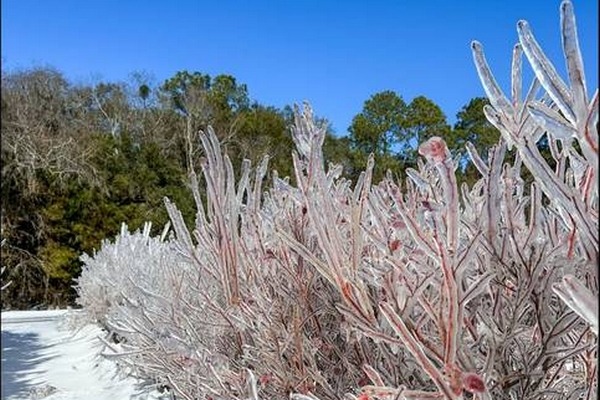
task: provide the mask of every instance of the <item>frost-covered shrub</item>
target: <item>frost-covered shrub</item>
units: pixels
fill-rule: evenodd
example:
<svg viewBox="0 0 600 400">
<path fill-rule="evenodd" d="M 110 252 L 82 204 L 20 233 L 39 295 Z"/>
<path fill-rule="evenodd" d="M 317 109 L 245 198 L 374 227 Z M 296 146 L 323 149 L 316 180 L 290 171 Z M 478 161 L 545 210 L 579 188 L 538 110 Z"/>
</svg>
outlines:
<svg viewBox="0 0 600 400">
<path fill-rule="evenodd" d="M 563 41 L 570 83 L 564 83 L 538 47 L 525 21 L 518 24 L 520 42 L 513 51 L 511 100 L 507 100 L 488 69 L 480 44 L 473 43 L 474 60 L 491 104 L 484 112 L 502 133 L 503 139 L 482 158 L 471 145 L 467 149 L 482 178 L 471 187 L 457 187 L 454 163 L 442 138 L 432 138 L 418 148 L 423 158 L 403 183 L 387 178 L 377 185 L 372 185 L 373 158 L 354 187 L 342 177 L 340 166 L 325 166 L 321 149 L 326 131 L 315 124 L 310 106 L 296 112 L 292 134 L 295 142 L 293 182 L 275 176 L 268 192 L 262 189 L 267 159 L 253 171 L 245 162 L 237 179 L 212 130 L 201 138 L 206 157 L 202 165 L 206 202 L 195 174 L 190 180 L 199 213 L 191 233 L 174 204 L 165 200 L 176 237 L 166 241 L 123 232 L 117 246 L 109 244 L 86 262 L 85 274 L 79 281 L 82 303 L 125 340 L 114 352 L 131 373 L 170 386 L 180 398 L 193 399 L 283 398 L 294 392 L 297 399 L 437 398 L 552 399 L 590 398 L 596 391 L 598 262 L 598 94 L 588 101 L 570 1 L 561 5 Z M 537 76 L 526 95 L 522 96 L 521 67 L 523 51 Z M 547 163 L 537 146 L 543 137 L 548 142 L 553 160 Z M 531 184 L 524 179 L 526 169 L 535 178 Z M 148 251 L 151 241 L 160 251 Z"/>
<path fill-rule="evenodd" d="M 77 287 L 79 304 L 83 306 L 86 316 L 100 323 L 119 341 L 118 349 L 108 341 L 105 355 L 114 357 L 116 353 L 120 354 L 120 364 L 126 372 L 152 383 L 177 387 L 177 382 L 190 375 L 190 370 L 202 377 L 207 371 L 203 369 L 195 369 L 191 359 L 197 355 L 202 358 L 202 367 L 214 362 L 200 351 L 205 348 L 214 348 L 227 332 L 219 327 L 205 298 L 197 293 L 197 272 L 191 263 L 178 252 L 172 240 L 165 240 L 165 233 L 159 238 L 150 237 L 150 224 L 146 224 L 143 232 L 130 233 L 124 224 L 114 243 L 105 240 L 101 249 L 92 257 L 85 255 L 81 257 L 84 265 Z M 210 299 L 218 299 L 219 295 L 216 286 L 210 284 L 203 296 Z M 196 315 L 193 323 L 187 319 L 186 315 Z"/>
<path fill-rule="evenodd" d="M 149 237 L 151 224 L 145 224 L 143 232 L 130 233 L 124 223 L 119 234 L 113 243 L 107 240 L 103 241 L 101 249 L 91 257 L 85 254 L 80 257 L 83 265 L 81 274 L 77 281 L 78 304 L 82 306 L 88 315 L 101 324 L 107 324 L 106 316 L 113 308 L 124 302 L 126 298 L 130 299 L 134 293 L 139 292 L 139 288 L 144 286 L 158 288 L 163 287 L 162 269 L 180 261 L 171 256 L 175 254 L 169 250 L 169 245 L 162 239 Z"/>
</svg>

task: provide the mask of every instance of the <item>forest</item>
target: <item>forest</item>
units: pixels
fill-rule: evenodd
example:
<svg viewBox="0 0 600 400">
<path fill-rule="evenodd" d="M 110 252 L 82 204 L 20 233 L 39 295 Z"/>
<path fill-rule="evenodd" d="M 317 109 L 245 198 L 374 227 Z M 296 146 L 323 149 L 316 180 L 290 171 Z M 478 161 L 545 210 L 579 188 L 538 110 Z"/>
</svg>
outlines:
<svg viewBox="0 0 600 400">
<path fill-rule="evenodd" d="M 195 209 L 189 186 L 189 171 L 200 169 L 203 156 L 199 135 L 212 125 L 224 150 L 230 157 L 236 171 L 247 158 L 255 166 L 265 154 L 270 156 L 270 167 L 282 177 L 288 176 L 293 180 L 291 125 L 293 121 L 292 105 L 280 109 L 252 100 L 248 87 L 229 75 L 210 76 L 199 72 L 180 71 L 160 84 L 152 84 L 146 73 L 132 73 L 128 82 L 101 82 L 91 85 L 74 84 L 58 70 L 50 67 L 36 67 L 17 71 L 2 71 L 1 104 L 2 265 L 5 269 L 1 281 L 11 283 L 2 294 L 2 309 L 22 309 L 74 305 L 75 292 L 71 286 L 81 270 L 80 256 L 99 250 L 102 239 L 114 237 L 124 222 L 132 229 L 138 229 L 148 220 L 158 232 L 169 219 L 162 202 L 165 195 L 177 203 L 187 222 L 193 221 Z M 489 102 L 484 98 L 471 98 L 457 114 L 456 122 L 452 127 L 439 106 L 425 96 L 419 96 L 409 101 L 393 91 L 382 91 L 365 100 L 363 109 L 354 117 L 345 137 L 332 131 L 325 116 L 316 119 L 328 127 L 323 149 L 326 162 L 343 165 L 345 177 L 355 182 L 372 152 L 375 157 L 374 181 L 380 181 L 388 170 L 396 179 L 405 179 L 405 169 L 416 166 L 418 144 L 435 135 L 442 136 L 459 163 L 458 180 L 472 183 L 477 173 L 466 156 L 465 145 L 470 140 L 483 155 L 499 138 L 499 133 L 486 119 L 482 108 Z"/>
</svg>

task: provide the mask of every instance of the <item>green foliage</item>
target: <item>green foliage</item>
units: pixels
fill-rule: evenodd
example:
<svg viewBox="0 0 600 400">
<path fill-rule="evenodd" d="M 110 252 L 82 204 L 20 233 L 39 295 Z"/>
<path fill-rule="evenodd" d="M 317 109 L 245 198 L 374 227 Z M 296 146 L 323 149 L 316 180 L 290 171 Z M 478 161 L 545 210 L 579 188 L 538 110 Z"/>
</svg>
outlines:
<svg viewBox="0 0 600 400">
<path fill-rule="evenodd" d="M 405 124 L 405 117 L 406 105 L 403 99 L 395 93 L 391 91 L 384 91 L 374 95 L 364 103 L 362 112 L 355 116 L 349 129 L 354 146 L 358 149 L 365 153 L 373 153 L 377 156 L 391 154 L 393 145 L 401 138 Z"/>
<path fill-rule="evenodd" d="M 352 148 L 350 137 L 337 137 L 330 133 L 327 133 L 323 145 L 323 154 L 326 163 L 334 163 L 340 165 L 344 168 L 344 175 L 353 181 L 356 181 L 361 171 L 365 169 L 367 160 L 364 156 L 364 153 L 356 150 Z"/>
<path fill-rule="evenodd" d="M 465 149 L 467 142 L 472 143 L 483 160 L 487 160 L 488 156 L 488 149 L 499 141 L 500 137 L 500 133 L 487 119 L 483 111 L 484 106 L 489 104 L 489 100 L 484 97 L 477 97 L 470 100 L 457 114 L 457 121 L 454 126 L 454 130 L 452 146 L 461 157 L 461 167 L 462 173 L 459 177 L 460 181 L 472 184 L 479 178 L 479 174 L 474 166 L 470 161 L 467 153 Z"/>
<path fill-rule="evenodd" d="M 280 176 L 288 176 L 292 175 L 291 151 L 293 143 L 284 113 L 273 107 L 267 107 L 256 103 L 241 113 L 238 134 L 231 140 L 231 144 L 226 144 L 226 151 L 234 160 L 234 165 L 239 165 L 244 158 L 249 159 L 255 167 L 262 159 L 263 155 L 268 154 L 270 158 L 270 170 L 276 170 Z"/>
<path fill-rule="evenodd" d="M 500 134 L 496 128 L 487 120 L 483 111 L 484 106 L 489 104 L 488 98 L 478 97 L 474 98 L 457 113 L 457 121 L 454 127 L 455 135 L 455 141 L 452 147 L 464 149 L 467 142 L 471 142 L 475 147 L 483 159 L 487 161 L 487 149 L 496 144 L 500 138 Z"/>
<path fill-rule="evenodd" d="M 210 76 L 197 72 L 179 71 L 173 77 L 166 80 L 163 84 L 161 88 L 171 105 L 178 111 L 186 115 L 190 114 L 192 111 L 189 102 L 191 97 L 195 95 L 200 96 L 208 92 L 210 85 Z"/>
<path fill-rule="evenodd" d="M 488 150 L 500 140 L 500 133 L 487 119 L 483 111 L 483 107 L 490 104 L 487 98 L 479 97 L 471 99 L 457 114 L 457 121 L 451 136 L 452 140 L 449 145 L 454 152 L 461 155 L 461 173 L 458 180 L 471 184 L 478 178 L 479 174 L 468 158 L 465 148 L 467 142 L 472 143 L 480 156 L 485 162 L 488 157 Z M 555 161 L 550 152 L 547 136 L 543 135 L 538 143 L 541 154 L 551 167 L 555 168 Z M 522 169 L 523 179 L 528 183 L 533 182 L 533 177 L 527 169 Z M 514 150 L 508 152 L 508 157 L 512 159 L 515 155 Z M 527 186 L 525 190 L 529 189 Z"/>
<path fill-rule="evenodd" d="M 353 157 L 355 165 L 366 165 L 366 161 L 370 153 L 374 154 L 375 160 L 374 181 L 380 181 L 388 169 L 395 172 L 399 171 L 401 167 L 400 161 L 396 156 L 394 149 L 402 135 L 405 123 L 406 104 L 402 98 L 393 91 L 384 91 L 371 96 L 364 104 L 362 111 L 353 118 L 349 131 L 352 145 L 356 152 Z"/>
<path fill-rule="evenodd" d="M 197 72 L 180 71 L 164 82 L 160 89 L 169 106 L 186 117 L 191 122 L 193 131 L 206 130 L 209 125 L 213 127 L 215 131 L 225 135 L 229 133 L 233 126 L 238 113 L 248 108 L 250 103 L 246 85 L 237 83 L 236 79 L 229 75 L 219 75 L 213 78 L 208 75 Z"/>
<path fill-rule="evenodd" d="M 417 150 L 419 144 L 434 136 L 441 136 L 446 142 L 450 149 L 454 149 L 451 136 L 451 128 L 447 123 L 446 117 L 443 113 L 439 106 L 432 101 L 423 96 L 418 96 L 412 100 L 406 109 L 405 122 L 400 141 L 400 147 L 399 152 L 403 160 L 403 164 L 407 166 L 414 166 L 418 157 Z"/>
<path fill-rule="evenodd" d="M 78 272 L 77 261 L 79 255 L 73 248 L 50 241 L 41 249 L 40 254 L 43 261 L 44 270 L 50 278 L 68 281 Z"/>
<path fill-rule="evenodd" d="M 139 86 L 138 90 L 138 94 L 140 98 L 144 101 L 145 101 L 149 98 L 151 89 L 150 88 L 147 84 L 143 84 Z"/>
<path fill-rule="evenodd" d="M 80 273 L 79 256 L 83 253 L 90 253 L 99 248 L 103 239 L 114 236 L 119 232 L 121 223 L 126 222 L 133 228 L 139 228 L 145 221 L 153 221 L 156 234 L 168 220 L 162 198 L 168 196 L 180 206 L 188 223 L 193 221 L 193 199 L 186 185 L 187 180 L 183 169 L 175 162 L 166 158 L 156 144 L 138 145 L 126 134 L 117 137 L 102 134 L 91 137 L 97 152 L 92 159 L 105 186 L 93 186 L 73 178 L 59 182 L 52 174 L 42 174 L 35 201 L 3 204 L 3 213 L 14 216 L 19 215 L 19 208 L 25 206 L 35 223 L 10 227 L 3 221 L 3 230 L 10 231 L 9 242 L 32 256 L 39 264 L 47 279 L 48 285 L 43 296 L 40 292 L 19 295 L 19 275 L 13 288 L 9 288 L 8 296 L 20 297 L 12 302 L 13 306 L 19 306 L 23 301 L 35 304 L 56 302 L 63 303 L 72 301 L 74 294 L 71 288 L 72 279 Z M 15 264 L 15 256 L 8 251 L 3 253 L 3 264 Z M 20 237 L 35 236 L 39 239 L 28 245 Z M 17 190 L 12 194 L 16 198 L 21 199 L 27 198 L 24 193 Z M 55 297 L 60 292 L 65 296 Z"/>
<path fill-rule="evenodd" d="M 96 162 L 103 174 L 103 181 L 112 182 L 102 193 L 96 192 L 90 196 L 101 196 L 103 200 L 114 206 L 114 210 L 97 210 L 102 213 L 109 211 L 114 218 L 109 222 L 111 229 L 118 230 L 122 222 L 126 222 L 132 227 L 139 227 L 146 221 L 153 221 L 157 230 L 167 222 L 167 216 L 162 203 L 166 195 L 181 204 L 185 215 L 191 217 L 193 201 L 186 187 L 187 178 L 184 171 L 178 163 L 162 154 L 158 146 L 154 143 L 140 145 L 132 141 L 131 136 L 125 134 L 117 138 L 104 135 L 96 137 L 98 144 L 98 150 Z"/>
<path fill-rule="evenodd" d="M 374 154 L 376 163 L 374 173 L 375 182 L 380 180 L 388 169 L 395 174 L 401 174 L 406 167 L 414 167 L 418 156 L 417 151 L 419 143 L 433 136 L 450 137 L 452 132 L 451 127 L 447 124 L 445 115 L 435 103 L 423 96 L 416 97 L 409 104 L 405 103 L 401 96 L 392 91 L 384 91 L 374 95 L 364 103 L 363 110 L 355 116 L 349 129 L 352 146 L 358 153 L 355 158 L 358 163 L 363 165 L 370 153 Z"/>
</svg>

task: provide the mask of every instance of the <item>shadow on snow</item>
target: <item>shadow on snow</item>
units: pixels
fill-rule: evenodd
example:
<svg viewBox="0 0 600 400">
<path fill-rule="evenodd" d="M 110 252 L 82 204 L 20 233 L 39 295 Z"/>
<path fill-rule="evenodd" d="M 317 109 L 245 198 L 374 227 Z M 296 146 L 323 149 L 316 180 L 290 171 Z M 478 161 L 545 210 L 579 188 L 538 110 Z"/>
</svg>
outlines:
<svg viewBox="0 0 600 400">
<path fill-rule="evenodd" d="M 36 376 L 44 373 L 35 367 L 52 357 L 46 356 L 42 356 L 40 352 L 48 346 L 43 346 L 39 341 L 39 335 L 34 333 L 18 333 L 2 330 L 1 335 L 2 352 L 1 355 L 2 360 L 1 365 L 1 399 L 7 399 L 13 396 L 27 397 L 30 391 L 34 386 L 34 380 Z"/>
</svg>

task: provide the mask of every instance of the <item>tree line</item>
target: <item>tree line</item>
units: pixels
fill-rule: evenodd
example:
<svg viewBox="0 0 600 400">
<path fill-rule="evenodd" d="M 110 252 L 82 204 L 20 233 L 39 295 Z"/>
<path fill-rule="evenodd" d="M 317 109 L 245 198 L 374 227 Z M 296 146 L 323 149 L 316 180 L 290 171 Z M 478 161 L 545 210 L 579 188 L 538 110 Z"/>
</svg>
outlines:
<svg viewBox="0 0 600 400">
<path fill-rule="evenodd" d="M 33 306 L 68 305 L 74 302 L 73 280 L 81 271 L 80 255 L 99 248 L 103 239 L 115 237 L 124 221 L 134 230 L 149 220 L 158 231 L 169 220 L 162 201 L 166 195 L 177 204 L 188 223 L 195 218 L 194 200 L 188 187 L 188 171 L 199 171 L 203 162 L 198 134 L 211 126 L 237 169 L 245 158 L 257 165 L 265 153 L 270 155 L 270 169 L 293 180 L 291 153 L 293 142 L 288 128 L 293 120 L 292 106 L 280 108 L 262 104 L 251 98 L 247 86 L 229 75 L 210 76 L 200 72 L 181 71 L 157 85 L 143 74 L 134 73 L 127 82 L 101 82 L 93 84 L 73 84 L 60 72 L 50 67 L 2 72 L 1 111 L 2 266 L 7 268 L 1 279 L 14 282 L 2 293 L 2 308 L 28 308 Z M 418 144 L 435 135 L 444 137 L 452 154 L 460 161 L 459 180 L 469 183 L 476 174 L 466 160 L 465 143 L 472 142 L 481 154 L 499 139 L 499 134 L 487 121 L 482 110 L 487 101 L 483 98 L 473 98 L 457 113 L 457 121 L 452 127 L 438 105 L 422 95 L 407 102 L 395 91 L 382 91 L 366 100 L 362 110 L 353 119 L 347 136 L 335 135 L 326 119 L 319 120 L 328 127 L 324 148 L 325 160 L 343 165 L 346 178 L 355 181 L 371 153 L 375 156 L 374 180 L 381 180 L 388 170 L 397 179 L 403 180 L 406 169 L 416 165 Z"/>
</svg>

